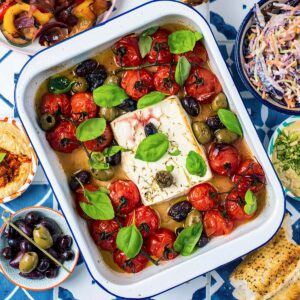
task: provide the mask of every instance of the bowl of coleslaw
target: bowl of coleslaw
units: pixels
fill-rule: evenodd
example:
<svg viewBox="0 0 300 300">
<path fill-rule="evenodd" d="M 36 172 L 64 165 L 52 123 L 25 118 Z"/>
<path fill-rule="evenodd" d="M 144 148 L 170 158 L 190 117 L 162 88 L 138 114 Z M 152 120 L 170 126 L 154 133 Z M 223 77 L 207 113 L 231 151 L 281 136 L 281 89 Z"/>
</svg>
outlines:
<svg viewBox="0 0 300 300">
<path fill-rule="evenodd" d="M 296 115 L 300 115 L 300 0 L 262 0 L 255 4 L 245 18 L 239 30 L 236 41 L 235 48 L 235 58 L 238 72 L 244 84 L 257 100 L 271 108 L 284 113 Z"/>
</svg>

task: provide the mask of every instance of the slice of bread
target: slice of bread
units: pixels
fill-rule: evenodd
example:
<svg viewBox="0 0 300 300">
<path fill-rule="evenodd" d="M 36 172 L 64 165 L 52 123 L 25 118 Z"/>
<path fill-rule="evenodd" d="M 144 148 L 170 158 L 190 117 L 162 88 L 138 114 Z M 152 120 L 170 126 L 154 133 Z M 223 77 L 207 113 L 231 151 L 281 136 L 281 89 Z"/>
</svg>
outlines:
<svg viewBox="0 0 300 300">
<path fill-rule="evenodd" d="M 300 299 L 299 286 L 300 258 L 300 246 L 296 245 L 292 238 L 291 221 L 289 215 L 286 215 L 282 226 L 274 237 L 266 245 L 246 256 L 244 260 L 233 272 L 230 277 L 231 284 L 235 287 L 233 294 L 238 300 L 259 300 L 270 299 L 275 296 L 285 300 Z M 285 291 L 291 294 L 291 299 L 279 294 Z M 293 296 L 295 293 L 299 294 L 294 299 Z"/>
</svg>

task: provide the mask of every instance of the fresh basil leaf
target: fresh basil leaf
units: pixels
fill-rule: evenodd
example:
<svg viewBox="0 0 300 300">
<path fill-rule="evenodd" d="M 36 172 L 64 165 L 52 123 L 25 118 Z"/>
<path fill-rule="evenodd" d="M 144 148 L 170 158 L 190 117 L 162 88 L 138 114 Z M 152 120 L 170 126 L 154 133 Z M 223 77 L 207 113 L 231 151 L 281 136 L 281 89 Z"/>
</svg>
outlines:
<svg viewBox="0 0 300 300">
<path fill-rule="evenodd" d="M 142 59 L 143 57 L 144 59 L 149 52 L 151 48 L 152 42 L 152 38 L 149 36 L 140 36 L 139 41 L 139 48 Z"/>
<path fill-rule="evenodd" d="M 133 258 L 138 255 L 141 249 L 143 243 L 143 239 L 141 234 L 137 227 L 133 224 L 132 225 L 125 227 L 121 228 L 118 233 L 117 235 L 116 242 L 118 249 L 119 249 L 129 258 Z"/>
<path fill-rule="evenodd" d="M 136 152 L 135 158 L 143 161 L 150 162 L 155 162 L 162 158 L 165 153 L 167 152 L 169 145 L 168 137 L 164 134 L 160 133 L 156 133 L 145 138 L 139 145 Z"/>
<path fill-rule="evenodd" d="M 245 195 L 245 201 L 246 203 L 244 207 L 244 212 L 249 215 L 253 214 L 257 209 L 257 199 L 255 195 L 251 190 L 247 190 L 246 194 Z"/>
<path fill-rule="evenodd" d="M 103 134 L 106 127 L 106 120 L 103 118 L 93 118 L 85 121 L 79 125 L 76 129 L 76 136 L 78 140 L 82 142 L 91 140 L 95 139 L 99 137 Z"/>
<path fill-rule="evenodd" d="M 6 156 L 6 153 L 0 153 L 0 163 L 3 161 Z"/>
<path fill-rule="evenodd" d="M 172 172 L 174 170 L 174 166 L 172 165 L 167 165 L 166 168 L 167 173 L 168 172 Z"/>
<path fill-rule="evenodd" d="M 99 191 L 100 191 L 108 195 L 110 194 L 110 192 L 108 188 L 103 186 L 101 186 L 99 187 Z"/>
<path fill-rule="evenodd" d="M 98 170 L 107 170 L 111 167 L 110 166 L 109 164 L 105 162 L 105 158 L 103 154 L 100 152 L 94 152 L 96 153 L 92 153 L 90 158 L 89 161 L 89 165 L 91 169 Z"/>
<path fill-rule="evenodd" d="M 104 149 L 103 153 L 104 157 L 109 157 L 113 156 L 119 152 L 124 150 L 124 148 L 118 145 L 114 145 L 116 146 L 112 146 Z"/>
<path fill-rule="evenodd" d="M 175 72 L 175 79 L 177 83 L 182 87 L 189 76 L 189 74 L 191 69 L 191 65 L 185 56 L 181 56 L 177 64 Z"/>
<path fill-rule="evenodd" d="M 149 28 L 142 32 L 141 36 L 150 36 L 154 34 L 159 28 L 159 26 L 153 26 Z"/>
<path fill-rule="evenodd" d="M 202 177 L 206 174 L 207 170 L 207 167 L 205 162 L 203 158 L 198 153 L 194 151 L 190 151 L 186 159 L 186 168 L 191 175 L 197 175 Z"/>
<path fill-rule="evenodd" d="M 181 152 L 178 148 L 176 149 L 172 152 L 168 152 L 169 155 L 173 156 L 177 156 L 181 154 Z"/>
<path fill-rule="evenodd" d="M 166 95 L 166 94 L 156 91 L 154 91 L 147 94 L 140 98 L 137 104 L 137 108 L 140 109 L 153 105 L 160 102 L 165 99 Z"/>
<path fill-rule="evenodd" d="M 53 94 L 60 94 L 68 92 L 72 87 L 72 86 L 74 83 L 74 81 L 70 81 L 66 76 L 57 76 L 59 77 L 54 77 L 49 79 L 48 84 L 48 91 Z"/>
<path fill-rule="evenodd" d="M 237 117 L 232 111 L 225 109 L 219 109 L 218 111 L 218 115 L 221 121 L 228 130 L 233 132 L 239 135 L 239 136 L 243 136 L 243 132 L 239 121 Z"/>
<path fill-rule="evenodd" d="M 97 88 L 93 91 L 93 98 L 95 103 L 99 106 L 109 108 L 114 107 L 119 105 L 125 100 L 129 98 L 128 96 L 123 89 L 116 84 L 112 83 L 108 83 L 101 86 Z"/>
<path fill-rule="evenodd" d="M 176 54 L 181 54 L 193 50 L 197 41 L 201 38 L 201 33 L 194 32 L 190 30 L 179 30 L 170 34 L 168 38 L 168 43 L 170 50 L 171 53 Z"/>
<path fill-rule="evenodd" d="M 202 223 L 200 222 L 183 229 L 179 234 L 174 243 L 174 247 L 175 251 L 180 252 L 180 254 L 184 256 L 188 256 L 192 254 L 198 241 L 200 238 L 202 233 L 203 227 Z"/>
<path fill-rule="evenodd" d="M 203 34 L 199 32 L 194 32 L 196 40 L 197 41 L 201 40 L 202 38 L 203 40 Z"/>
<path fill-rule="evenodd" d="M 111 220 L 113 219 L 115 215 L 113 207 L 110 199 L 107 194 L 100 191 L 91 192 L 86 189 L 84 189 L 84 195 L 89 201 L 89 203 L 81 202 L 80 201 L 80 206 L 85 213 L 86 214 L 91 218 L 95 220 Z"/>
</svg>

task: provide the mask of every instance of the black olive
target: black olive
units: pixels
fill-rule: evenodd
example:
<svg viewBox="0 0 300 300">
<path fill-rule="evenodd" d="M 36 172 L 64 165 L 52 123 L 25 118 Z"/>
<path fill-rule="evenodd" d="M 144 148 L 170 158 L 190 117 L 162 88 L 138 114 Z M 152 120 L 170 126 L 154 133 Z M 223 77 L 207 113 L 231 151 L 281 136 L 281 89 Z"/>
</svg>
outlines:
<svg viewBox="0 0 300 300">
<path fill-rule="evenodd" d="M 221 121 L 219 117 L 216 114 L 215 116 L 211 116 L 207 118 L 206 122 L 208 126 L 209 126 L 212 131 L 215 131 L 219 129 L 224 128 L 224 126 Z"/>
<path fill-rule="evenodd" d="M 92 91 L 98 87 L 103 85 L 105 80 L 107 77 L 107 73 L 106 68 L 102 65 L 98 65 L 98 67 L 90 73 L 86 75 L 86 79 L 89 85 L 90 90 Z"/>
<path fill-rule="evenodd" d="M 32 226 L 36 225 L 40 220 L 41 219 L 41 215 L 37 212 L 30 212 L 26 214 L 25 219 L 25 223 Z"/>
<path fill-rule="evenodd" d="M 57 223 L 53 220 L 49 218 L 45 217 L 43 217 L 40 221 L 38 225 L 41 226 L 45 227 L 50 231 L 51 235 L 58 234 L 62 232 L 60 228 Z"/>
<path fill-rule="evenodd" d="M 96 69 L 98 65 L 98 63 L 96 60 L 92 59 L 88 59 L 80 63 L 75 70 L 75 74 L 80 77 L 85 77 Z"/>
<path fill-rule="evenodd" d="M 151 123 L 149 123 L 145 126 L 144 131 L 146 136 L 152 135 L 156 133 L 157 133 L 157 129 L 154 124 L 150 122 Z"/>
<path fill-rule="evenodd" d="M 45 278 L 45 275 L 40 272 L 36 270 L 33 271 L 29 273 L 26 273 L 20 272 L 19 275 L 26 278 L 31 279 L 38 279 L 40 280 Z"/>
<path fill-rule="evenodd" d="M 46 277 L 50 279 L 50 278 L 54 278 L 57 277 L 59 270 L 58 268 L 50 268 L 52 269 L 48 269 L 45 273 Z"/>
<path fill-rule="evenodd" d="M 65 261 L 69 261 L 73 259 L 74 257 L 75 256 L 73 251 L 69 250 L 67 251 L 66 251 L 61 254 L 61 258 Z"/>
<path fill-rule="evenodd" d="M 15 257 L 10 260 L 9 265 L 13 268 L 17 269 L 19 268 L 19 264 L 22 257 L 23 257 L 24 253 L 20 251 Z"/>
<path fill-rule="evenodd" d="M 58 242 L 58 248 L 60 252 L 63 252 L 69 250 L 71 248 L 72 244 L 73 241 L 71 236 L 66 235 L 62 237 L 61 237 Z"/>
<path fill-rule="evenodd" d="M 189 96 L 186 96 L 181 102 L 184 109 L 189 115 L 195 117 L 199 115 L 200 111 L 200 105 L 198 101 L 194 98 Z"/>
<path fill-rule="evenodd" d="M 117 152 L 115 155 L 107 157 L 106 158 L 106 163 L 110 164 L 111 166 L 115 166 L 119 164 L 121 161 L 121 151 Z"/>
<path fill-rule="evenodd" d="M 184 228 L 182 227 L 178 227 L 180 228 L 176 228 L 175 233 L 177 237 Z"/>
<path fill-rule="evenodd" d="M 15 223 L 16 226 L 24 233 L 28 236 L 31 237 L 33 232 L 33 228 L 30 225 L 25 223 L 25 221 L 21 220 L 17 220 Z"/>
<path fill-rule="evenodd" d="M 20 244 L 20 250 L 23 252 L 31 252 L 35 249 L 34 248 L 31 243 L 27 240 L 25 240 L 25 239 L 21 241 Z"/>
<path fill-rule="evenodd" d="M 37 267 L 37 270 L 42 273 L 46 272 L 49 268 L 50 268 L 51 264 L 48 258 L 44 257 L 42 258 L 41 258 Z"/>
<path fill-rule="evenodd" d="M 14 254 L 14 252 L 12 248 L 10 247 L 5 247 L 2 251 L 2 256 L 6 259 L 12 259 Z"/>
<path fill-rule="evenodd" d="M 77 172 L 71 176 L 71 179 L 69 184 L 72 191 L 75 192 L 80 188 L 80 182 L 79 184 L 78 179 L 83 185 L 91 182 L 91 173 L 87 171 L 83 170 L 78 172 Z"/>
<path fill-rule="evenodd" d="M 18 251 L 20 248 L 21 237 L 17 237 L 9 239 L 8 238 L 7 244 L 8 242 L 8 245 L 14 249 L 16 251 Z"/>
<path fill-rule="evenodd" d="M 203 232 L 198 242 L 197 241 L 197 246 L 200 248 L 205 246 L 209 241 L 209 239 L 204 232 Z"/>
<path fill-rule="evenodd" d="M 173 184 L 174 179 L 171 173 L 167 171 L 160 171 L 156 173 L 156 177 L 155 178 L 160 188 L 164 188 L 169 187 Z"/>
<path fill-rule="evenodd" d="M 136 110 L 137 108 L 137 101 L 132 100 L 134 99 L 129 98 L 125 100 L 119 105 L 118 104 L 118 108 L 127 112 L 131 112 Z"/>
<path fill-rule="evenodd" d="M 175 203 L 170 209 L 169 208 L 168 214 L 172 219 L 178 222 L 180 222 L 187 218 L 188 213 L 192 210 L 192 204 L 188 201 L 183 201 Z"/>
<path fill-rule="evenodd" d="M 10 239 L 17 236 L 19 234 L 10 226 L 6 226 L 4 230 L 3 234 L 6 238 Z"/>
<path fill-rule="evenodd" d="M 56 250 L 52 248 L 48 248 L 50 249 L 47 249 L 48 253 L 54 257 L 55 259 L 59 260 L 60 256 Z"/>
</svg>

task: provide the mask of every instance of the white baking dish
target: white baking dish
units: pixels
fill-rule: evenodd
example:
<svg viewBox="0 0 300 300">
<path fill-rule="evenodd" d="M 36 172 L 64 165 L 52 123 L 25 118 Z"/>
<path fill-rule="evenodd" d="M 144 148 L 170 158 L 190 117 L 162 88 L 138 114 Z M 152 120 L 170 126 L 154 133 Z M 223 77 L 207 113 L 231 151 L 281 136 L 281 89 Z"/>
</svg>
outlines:
<svg viewBox="0 0 300 300">
<path fill-rule="evenodd" d="M 172 1 L 159 1 L 145 4 L 106 23 L 39 53 L 26 64 L 21 73 L 16 87 L 15 98 L 20 117 L 43 166 L 50 183 L 71 228 L 83 255 L 90 273 L 97 283 L 111 293 L 120 296 L 130 298 L 142 298 L 157 294 L 191 279 L 243 255 L 267 242 L 276 232 L 282 221 L 285 205 L 283 191 L 275 172 L 261 143 L 222 57 L 210 28 L 204 18 L 197 12 L 184 4 Z M 173 22 L 181 22 L 203 33 L 212 68 L 218 77 L 229 100 L 231 109 L 237 113 L 242 124 L 246 140 L 253 153 L 264 168 L 267 178 L 267 188 L 268 194 L 266 206 L 256 219 L 238 228 L 228 236 L 214 238 L 207 246 L 188 257 L 179 257 L 172 261 L 158 266 L 150 267 L 135 275 L 118 273 L 110 269 L 104 262 L 88 232 L 85 222 L 77 215 L 67 183 L 67 179 L 55 154 L 46 141 L 44 132 L 41 131 L 37 122 L 34 100 L 38 86 L 48 77 L 64 69 L 72 66 L 111 46 L 119 38 L 132 32 L 139 32 L 155 24 L 163 24 Z"/>
</svg>

